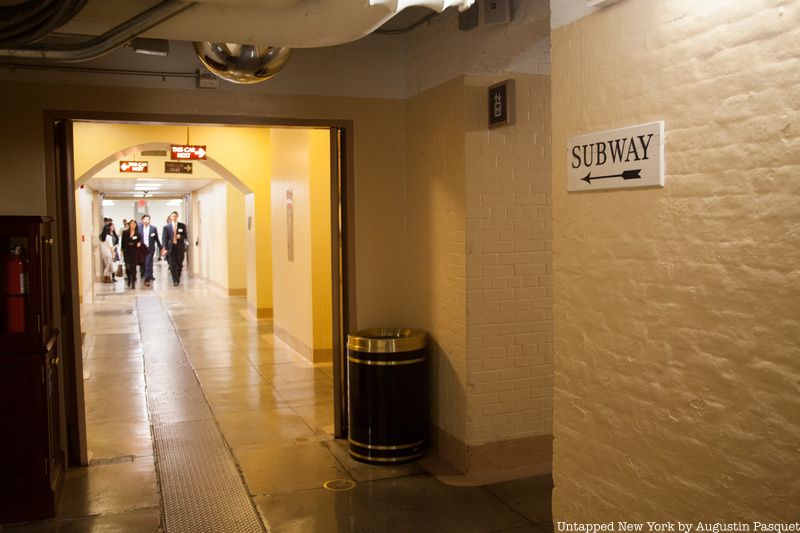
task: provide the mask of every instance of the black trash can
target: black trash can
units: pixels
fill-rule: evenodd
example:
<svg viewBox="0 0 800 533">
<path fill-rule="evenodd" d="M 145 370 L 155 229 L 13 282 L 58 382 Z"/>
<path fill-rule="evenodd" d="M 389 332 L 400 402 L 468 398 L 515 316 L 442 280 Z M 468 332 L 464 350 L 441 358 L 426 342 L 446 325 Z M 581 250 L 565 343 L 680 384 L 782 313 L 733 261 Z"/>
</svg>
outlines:
<svg viewBox="0 0 800 533">
<path fill-rule="evenodd" d="M 355 460 L 370 464 L 399 464 L 417 460 L 426 454 L 428 442 L 428 371 L 426 334 L 421 331 L 405 329 L 371 329 L 348 336 L 348 369 L 349 453 Z"/>
</svg>

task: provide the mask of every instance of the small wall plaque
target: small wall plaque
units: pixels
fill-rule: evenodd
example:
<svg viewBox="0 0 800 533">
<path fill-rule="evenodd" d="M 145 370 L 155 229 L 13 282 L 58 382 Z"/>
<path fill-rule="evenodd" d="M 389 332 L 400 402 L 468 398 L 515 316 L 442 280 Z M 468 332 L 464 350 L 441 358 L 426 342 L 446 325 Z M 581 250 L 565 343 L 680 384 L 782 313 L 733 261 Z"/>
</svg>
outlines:
<svg viewBox="0 0 800 533">
<path fill-rule="evenodd" d="M 294 239 L 293 216 L 293 190 L 286 190 L 286 202 L 287 224 L 287 235 L 288 261 L 293 262 L 294 260 Z"/>
<path fill-rule="evenodd" d="M 497 84 L 493 85 L 488 88 L 488 122 L 489 128 L 492 128 L 515 124 L 515 80 L 509 79 Z"/>
</svg>

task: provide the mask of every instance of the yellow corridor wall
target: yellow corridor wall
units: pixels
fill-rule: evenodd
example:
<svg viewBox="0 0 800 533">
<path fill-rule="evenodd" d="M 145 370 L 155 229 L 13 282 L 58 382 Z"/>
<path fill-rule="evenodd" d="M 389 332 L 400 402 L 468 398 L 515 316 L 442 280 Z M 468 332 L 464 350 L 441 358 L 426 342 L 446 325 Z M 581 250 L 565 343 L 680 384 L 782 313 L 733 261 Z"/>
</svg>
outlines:
<svg viewBox="0 0 800 533">
<path fill-rule="evenodd" d="M 79 122 L 74 124 L 75 177 L 78 178 L 108 156 L 130 147 L 147 143 L 165 143 L 206 145 L 209 151 L 208 156 L 226 169 L 254 194 L 253 230 L 258 244 L 255 248 L 257 273 L 255 290 L 248 294 L 248 300 L 251 310 L 272 310 L 271 228 L 269 213 L 269 129 L 261 127 L 184 126 L 97 123 Z M 214 280 L 227 289 L 244 289 L 247 285 L 245 267 L 240 264 L 245 256 L 246 220 L 244 214 L 244 202 L 241 191 L 235 189 L 229 194 L 219 190 L 220 197 L 228 197 L 226 206 L 233 208 L 227 221 L 227 240 L 232 250 L 240 250 L 243 255 L 237 255 L 236 264 L 220 267 L 217 271 L 225 270 L 225 279 Z M 194 165 L 204 165 L 201 160 Z"/>
<path fill-rule="evenodd" d="M 313 348 L 315 361 L 330 360 L 332 355 L 332 294 L 333 288 L 331 262 L 331 167 L 330 132 L 326 129 L 309 130 L 310 183 L 311 221 L 312 301 L 313 319 Z"/>
<path fill-rule="evenodd" d="M 305 129 L 273 128 L 271 132 L 271 171 L 272 205 L 274 296 L 274 334 L 309 359 L 313 359 L 312 265 L 311 260 L 311 221 L 309 131 Z"/>
</svg>

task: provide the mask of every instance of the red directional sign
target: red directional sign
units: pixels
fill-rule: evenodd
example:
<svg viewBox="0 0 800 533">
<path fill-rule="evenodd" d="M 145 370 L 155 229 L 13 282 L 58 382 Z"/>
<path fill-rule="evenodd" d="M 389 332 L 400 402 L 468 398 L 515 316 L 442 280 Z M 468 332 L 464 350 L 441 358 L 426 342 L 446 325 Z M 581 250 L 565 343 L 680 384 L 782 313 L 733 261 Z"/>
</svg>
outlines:
<svg viewBox="0 0 800 533">
<path fill-rule="evenodd" d="M 206 160 L 206 145 L 171 145 L 171 160 Z"/>
<path fill-rule="evenodd" d="M 147 173 L 148 171 L 149 165 L 147 161 L 119 161 L 119 172 L 136 173 Z"/>
</svg>

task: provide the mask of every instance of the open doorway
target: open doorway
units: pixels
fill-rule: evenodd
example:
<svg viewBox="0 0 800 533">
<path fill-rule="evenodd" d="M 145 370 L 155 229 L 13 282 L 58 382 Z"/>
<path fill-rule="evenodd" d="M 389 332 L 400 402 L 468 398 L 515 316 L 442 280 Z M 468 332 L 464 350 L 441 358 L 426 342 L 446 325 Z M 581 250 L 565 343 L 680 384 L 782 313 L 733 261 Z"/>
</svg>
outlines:
<svg viewBox="0 0 800 533">
<path fill-rule="evenodd" d="M 302 259 L 309 278 L 312 317 L 309 341 L 278 324 L 288 324 L 297 319 L 298 311 L 293 308 L 282 311 L 281 305 L 290 306 L 299 300 L 292 286 L 303 287 L 303 281 L 282 279 L 277 271 L 271 282 L 276 295 L 281 294 L 272 307 L 265 306 L 258 292 L 258 261 L 250 259 L 266 253 L 263 239 L 258 238 L 259 216 L 265 217 L 263 199 L 259 200 L 257 191 L 218 160 L 212 159 L 211 171 L 222 175 L 222 179 L 198 188 L 190 187 L 179 195 L 159 198 L 151 194 L 125 196 L 121 191 L 102 190 L 107 184 L 94 182 L 102 168 L 119 164 L 120 156 L 144 159 L 142 152 L 154 152 L 153 141 L 126 145 L 128 152 L 112 151 L 101 158 L 96 158 L 88 170 L 77 176 L 53 173 L 53 182 L 59 189 L 59 200 L 65 205 L 64 214 L 76 214 L 63 219 L 74 244 L 72 251 L 63 250 L 77 259 L 75 267 L 68 270 L 70 276 L 79 280 L 76 305 L 97 305 L 96 294 L 103 293 L 105 302 L 109 302 L 108 287 L 95 288 L 98 282 L 96 253 L 86 253 L 88 218 L 98 222 L 114 208 L 121 204 L 132 210 L 137 221 L 144 214 L 150 214 L 154 224 L 161 227 L 160 210 L 170 202 L 181 202 L 179 210 L 188 227 L 189 243 L 186 268 L 191 280 L 182 289 L 197 291 L 189 309 L 169 308 L 169 297 L 165 306 L 176 328 L 190 324 L 192 313 L 203 313 L 202 304 L 212 302 L 204 294 L 237 299 L 242 320 L 250 320 L 249 325 L 225 323 L 229 330 L 236 327 L 243 336 L 234 344 L 221 333 L 200 329 L 191 333 L 195 338 L 180 338 L 185 348 L 192 348 L 195 341 L 209 351 L 227 350 L 234 356 L 237 350 L 261 349 L 267 345 L 269 336 L 305 358 L 312 370 L 326 359 L 332 362 L 325 374 L 330 383 L 331 425 L 337 437 L 346 433 L 346 420 L 344 416 L 344 375 L 342 361 L 342 341 L 347 324 L 354 320 L 349 293 L 352 289 L 346 274 L 352 270 L 352 251 L 349 246 L 348 232 L 352 231 L 347 195 L 352 193 L 348 186 L 347 159 L 344 142 L 348 132 L 348 124 L 330 125 L 308 123 L 314 128 L 283 128 L 268 121 L 258 127 L 277 130 L 275 137 L 284 147 L 291 137 L 306 131 L 308 147 L 315 143 L 327 148 L 325 160 L 309 156 L 306 166 L 310 175 L 324 171 L 325 181 L 314 186 L 328 191 L 322 202 L 327 209 L 320 209 L 320 196 L 311 194 L 312 185 L 294 182 L 286 169 L 280 170 L 281 176 L 269 182 L 269 221 L 281 220 L 279 231 L 271 227 L 269 254 L 274 268 L 280 262 L 274 259 L 280 253 L 281 265 L 289 263 L 289 273 L 297 273 L 298 260 Z M 80 443 L 83 394 L 79 383 L 67 395 L 67 423 L 71 429 L 69 446 L 71 462 L 85 464 L 89 447 Z M 217 371 L 211 367 L 202 369 L 208 381 L 219 384 L 244 371 L 239 370 Z M 65 381 L 69 381 L 70 374 L 83 375 L 83 362 L 80 356 L 70 358 L 65 350 Z M 67 185 L 74 182 L 85 198 L 90 198 L 87 218 L 80 194 L 70 197 Z M 315 339 L 326 326 L 331 340 L 329 346 L 316 347 Z M 292 382 L 291 372 L 277 369 L 272 379 L 284 384 Z M 318 300 L 323 301 L 322 307 L 327 307 L 327 322 L 321 326 L 314 304 Z M 190 132 L 195 122 L 203 122 L 206 129 L 209 121 L 198 118 L 194 121 L 184 121 L 177 125 Z M 214 248 L 222 240 L 227 240 L 225 253 L 215 253 Z M 297 230 L 308 234 L 308 243 L 298 243 Z M 137 312 L 132 307 L 118 306 L 117 313 Z M 81 339 L 80 323 L 72 325 L 77 339 Z M 84 148 L 76 144 L 73 150 L 76 159 Z M 327 300 L 314 297 L 322 290 L 328 293 Z M 324 269 L 313 270 L 314 265 L 327 265 L 327 280 Z M 162 177 L 150 172 L 150 184 Z M 152 126 L 139 118 L 135 125 Z M 93 226 L 92 241 L 100 234 Z M 285 387 L 286 396 L 292 397 L 291 387 Z M 227 173 L 239 181 L 225 180 Z M 323 219 L 328 225 L 313 226 Z M 278 321 L 282 313 L 290 319 Z M 96 195 L 87 194 L 87 189 L 95 190 Z M 257 279 L 255 284 L 248 283 L 253 276 Z M 110 294 L 125 294 L 125 291 L 114 291 Z M 131 340 L 119 338 L 122 345 Z M 209 354 L 198 353 L 198 360 Z M 226 224 L 236 217 L 238 222 Z M 161 126 L 164 120 L 154 119 Z M 87 292 L 86 284 L 93 287 Z"/>
</svg>

